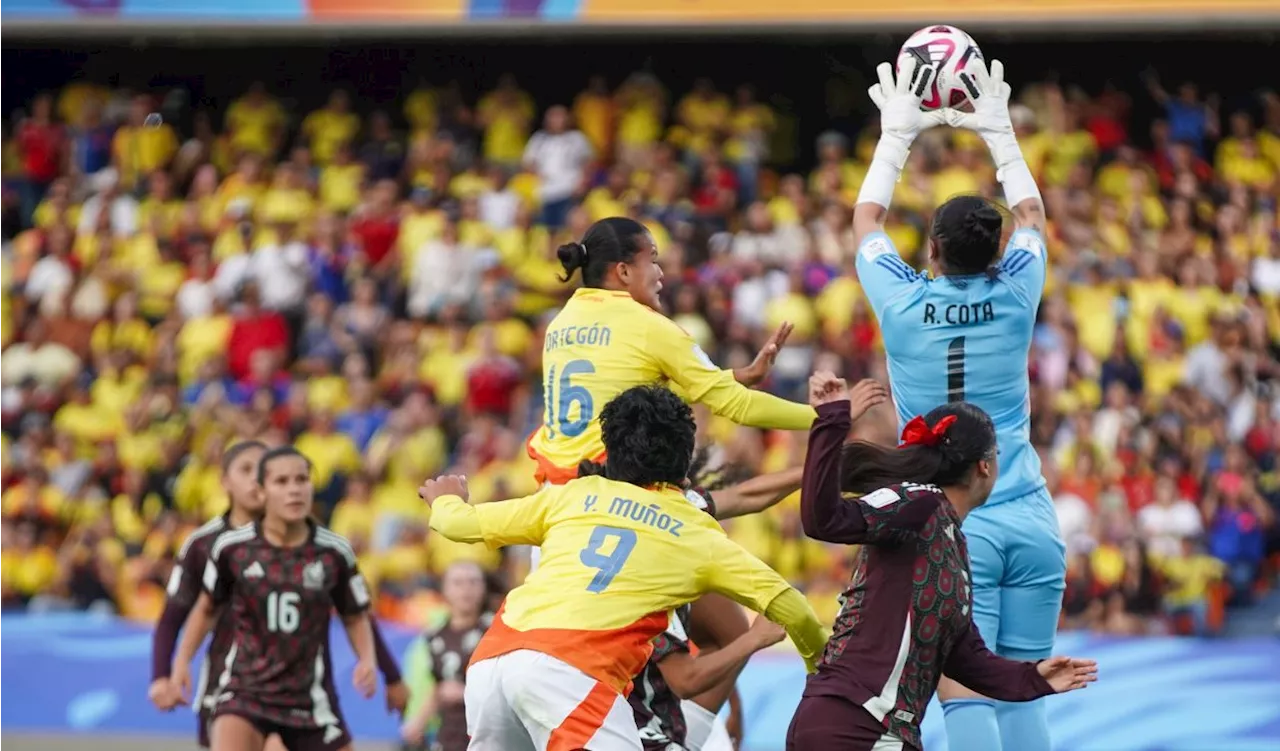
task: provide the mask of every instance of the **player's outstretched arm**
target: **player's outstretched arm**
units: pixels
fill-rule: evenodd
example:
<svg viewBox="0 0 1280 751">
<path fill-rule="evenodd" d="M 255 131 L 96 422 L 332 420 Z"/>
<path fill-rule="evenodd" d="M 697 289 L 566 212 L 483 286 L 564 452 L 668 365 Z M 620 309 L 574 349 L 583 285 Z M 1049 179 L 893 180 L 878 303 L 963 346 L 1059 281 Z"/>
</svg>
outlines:
<svg viewBox="0 0 1280 751">
<path fill-rule="evenodd" d="M 469 543 L 483 542 L 492 548 L 518 544 L 540 545 L 546 530 L 545 520 L 548 503 L 559 490 L 554 486 L 545 488 L 530 496 L 509 500 L 472 505 L 467 502 L 469 498 L 465 476 L 448 475 L 426 481 L 418 490 L 419 496 L 431 506 L 430 527 L 452 541 Z"/>
<path fill-rule="evenodd" d="M 976 626 L 972 624 L 954 647 L 944 666 L 945 674 L 970 689 L 995 699 L 1005 701 L 1029 701 L 1051 694 L 1083 688 L 1097 679 L 1097 666 L 1095 661 L 1063 657 L 1057 657 L 1037 662 L 1026 662 L 1008 659 L 992 653 L 986 646 Z"/>
<path fill-rule="evenodd" d="M 960 81 L 967 90 L 974 109 L 973 113 L 964 113 L 954 110 L 946 110 L 947 122 L 953 126 L 971 129 L 981 136 L 991 152 L 997 171 L 997 177 L 1004 188 L 1006 199 L 1019 229 L 1028 228 L 1043 233 L 1046 221 L 1044 204 L 1039 189 L 1020 149 L 1009 113 L 1010 85 L 1004 81 L 1004 66 L 1000 60 L 992 60 L 989 71 L 978 66 L 974 77 L 965 71 L 959 74 Z"/>
<path fill-rule="evenodd" d="M 784 321 L 757 354 L 753 361 L 747 366 L 732 371 L 734 377 L 737 382 L 748 387 L 753 387 L 757 385 L 767 377 L 779 353 L 794 329 L 794 324 Z"/>
<path fill-rule="evenodd" d="M 946 115 L 940 111 L 926 113 L 920 110 L 923 95 L 929 90 L 937 71 L 930 65 L 918 66 L 918 61 L 912 58 L 906 61 L 895 79 L 893 65 L 886 62 L 877 67 L 878 83 L 869 88 L 869 95 L 881 112 L 881 135 L 854 207 L 853 228 L 858 245 L 868 235 L 882 230 L 895 186 L 906 163 L 910 147 L 923 129 L 944 123 Z"/>
<path fill-rule="evenodd" d="M 662 316 L 648 316 L 646 350 L 652 353 L 662 374 L 679 387 L 687 400 L 704 404 L 714 413 L 741 425 L 770 429 L 807 430 L 816 415 L 810 407 L 785 400 L 767 393 L 753 390 L 739 382 L 732 371 L 718 369 L 691 337 L 673 322 Z"/>
<path fill-rule="evenodd" d="M 658 662 L 658 666 L 671 689 L 682 698 L 691 698 L 735 677 L 745 665 L 751 655 L 782 640 L 786 634 L 784 628 L 759 615 L 748 631 L 726 646 L 708 653 L 701 653 L 695 657 L 687 650 L 672 651 Z"/>
<path fill-rule="evenodd" d="M 850 391 L 844 381 L 827 372 L 820 372 L 810 378 L 810 400 L 820 415 L 811 431 L 804 469 L 801 496 L 801 522 L 807 536 L 823 541 L 848 544 L 875 542 L 884 537 L 893 537 L 900 531 L 910 528 L 921 513 L 908 514 L 899 519 L 898 508 L 876 508 L 859 500 L 846 500 L 841 484 L 844 445 L 855 415 L 859 416 L 888 398 L 882 385 L 866 379 Z"/>
<path fill-rule="evenodd" d="M 728 519 L 760 512 L 775 505 L 788 496 L 800 489 L 803 475 L 803 467 L 796 467 L 774 473 L 766 474 L 714 492 L 715 512 L 716 519 Z"/>
<path fill-rule="evenodd" d="M 804 660 L 808 673 L 816 672 L 819 659 L 830 635 L 827 630 L 818 619 L 804 595 L 794 588 L 790 587 L 774 598 L 762 614 L 762 616 L 784 627 Z"/>
<path fill-rule="evenodd" d="M 708 539 L 703 549 L 705 556 L 701 569 L 706 588 L 724 595 L 762 615 L 774 623 L 782 625 L 804 659 L 810 672 L 815 672 L 818 659 L 829 635 L 803 595 L 767 565 L 720 532 Z"/>
</svg>

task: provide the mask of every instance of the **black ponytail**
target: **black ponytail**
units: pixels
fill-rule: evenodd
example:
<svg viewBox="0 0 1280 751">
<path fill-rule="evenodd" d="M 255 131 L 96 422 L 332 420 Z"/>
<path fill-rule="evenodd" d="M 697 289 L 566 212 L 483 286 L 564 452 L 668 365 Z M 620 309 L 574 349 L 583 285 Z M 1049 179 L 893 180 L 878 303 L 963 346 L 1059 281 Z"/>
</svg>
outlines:
<svg viewBox="0 0 1280 751">
<path fill-rule="evenodd" d="M 572 242 L 560 246 L 557 250 L 557 256 L 566 273 L 559 279 L 563 282 L 568 282 L 577 270 L 586 266 L 587 262 L 587 252 L 585 247 L 582 243 Z"/>
<path fill-rule="evenodd" d="M 570 281 L 576 272 L 581 268 L 584 287 L 601 288 L 609 268 L 618 263 L 630 263 L 641 248 L 648 231 L 640 222 L 624 217 L 610 217 L 596 222 L 587 231 L 580 242 L 573 242 L 560 246 L 557 250 L 557 256 L 565 272 L 561 279 L 562 283 Z"/>
<path fill-rule="evenodd" d="M 930 428 L 947 416 L 955 418 L 939 444 L 932 446 L 920 444 L 891 448 L 864 441 L 853 441 L 843 448 L 841 487 L 845 492 L 865 494 L 887 486 L 905 482 L 936 485 L 942 487 L 961 483 L 979 461 L 992 458 L 996 449 L 996 438 L 994 425 L 989 415 L 975 405 L 965 402 L 953 402 L 934 409 L 923 418 Z"/>
<path fill-rule="evenodd" d="M 979 274 L 988 271 L 998 255 L 1004 220 L 1002 213 L 993 203 L 980 196 L 960 195 L 950 199 L 937 208 L 933 218 L 931 234 L 939 248 L 940 259 L 944 274 L 963 275 Z"/>
</svg>

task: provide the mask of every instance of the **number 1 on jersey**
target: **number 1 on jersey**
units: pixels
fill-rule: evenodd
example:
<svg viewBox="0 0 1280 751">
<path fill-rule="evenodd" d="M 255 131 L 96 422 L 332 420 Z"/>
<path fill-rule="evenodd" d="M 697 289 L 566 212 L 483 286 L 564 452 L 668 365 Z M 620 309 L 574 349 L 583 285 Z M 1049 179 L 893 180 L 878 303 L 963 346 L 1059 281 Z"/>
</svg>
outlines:
<svg viewBox="0 0 1280 751">
<path fill-rule="evenodd" d="M 633 530 L 602 525 L 594 528 L 587 545 L 580 553 L 580 561 L 587 567 L 598 569 L 597 573 L 587 587 L 590 592 L 599 593 L 608 588 L 615 576 L 619 573 L 636 545 L 637 535 Z M 600 552 L 610 538 L 617 540 L 612 552 L 606 556 Z"/>
<path fill-rule="evenodd" d="M 949 343 L 947 351 L 947 402 L 960 402 L 965 400 L 965 336 L 960 336 L 955 338 Z"/>
</svg>

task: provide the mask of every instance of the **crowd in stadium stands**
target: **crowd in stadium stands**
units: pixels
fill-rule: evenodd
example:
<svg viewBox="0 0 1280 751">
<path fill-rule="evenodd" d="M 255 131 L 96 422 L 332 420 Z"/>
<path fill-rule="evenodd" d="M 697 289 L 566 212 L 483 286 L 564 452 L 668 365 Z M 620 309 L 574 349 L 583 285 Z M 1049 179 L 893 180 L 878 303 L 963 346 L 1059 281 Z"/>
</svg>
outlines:
<svg viewBox="0 0 1280 751">
<path fill-rule="evenodd" d="M 80 81 L 31 102 L 4 142 L 3 367 L 3 599 L 7 607 L 109 609 L 144 620 L 158 614 L 172 557 L 188 531 L 225 508 L 219 481 L 221 451 L 238 438 L 294 443 L 311 458 L 325 519 L 356 546 L 384 616 L 416 622 L 433 603 L 435 579 L 451 560 L 474 558 L 506 585 L 522 576 L 524 558 L 428 536 L 416 486 L 446 469 L 465 471 L 478 502 L 521 496 L 536 488 L 522 440 L 541 419 L 540 346 L 543 325 L 571 290 L 559 281 L 554 249 L 600 218 L 624 214 L 644 221 L 662 249 L 668 311 L 724 367 L 743 365 L 782 321 L 796 325 L 766 388 L 798 399 L 813 368 L 885 378 L 878 331 L 855 278 L 849 215 L 876 133 L 824 133 L 811 170 L 777 169 L 789 132 L 747 86 L 727 96 L 707 81 L 673 100 L 654 77 L 637 73 L 615 90 L 594 78 L 570 106 L 535 101 L 510 78 L 471 102 L 449 87 L 412 90 L 391 110 L 359 114 L 341 90 L 314 112 L 288 112 L 259 84 L 218 113 L 196 112 L 180 133 L 149 93 L 115 92 Z M 1065 625 L 1119 632 L 1217 630 L 1224 604 L 1245 603 L 1275 581 L 1280 501 L 1280 222 L 1280 97 L 1266 93 L 1244 110 L 1224 112 L 1190 86 L 1167 93 L 1153 77 L 1148 91 L 1085 93 L 1049 84 L 1022 87 L 1013 114 L 1023 149 L 1043 188 L 1050 215 L 1050 276 L 1032 351 L 1033 424 L 1069 551 Z M 958 192 L 999 193 L 985 146 L 970 133 L 937 128 L 918 141 L 894 201 L 888 231 L 909 262 L 920 265 L 932 207 Z M 850 569 L 847 552 L 804 538 L 794 497 L 766 513 L 729 522 L 729 534 L 805 590 L 829 622 Z M 713 462 L 770 472 L 801 462 L 806 436 L 741 429 L 701 414 L 699 430 Z M 1130 96 L 1156 96 L 1166 116 L 1152 123 L 1130 121 Z"/>
</svg>

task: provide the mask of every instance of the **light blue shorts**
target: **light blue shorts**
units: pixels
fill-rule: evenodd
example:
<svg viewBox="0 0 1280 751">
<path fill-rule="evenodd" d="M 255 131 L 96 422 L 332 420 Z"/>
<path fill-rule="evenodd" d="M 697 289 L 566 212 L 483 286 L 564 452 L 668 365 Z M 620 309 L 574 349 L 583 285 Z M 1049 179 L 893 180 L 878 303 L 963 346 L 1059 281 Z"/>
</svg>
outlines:
<svg viewBox="0 0 1280 751">
<path fill-rule="evenodd" d="M 1032 494 L 991 506 L 983 506 L 970 513 L 962 526 L 967 538 L 972 575 L 974 619 L 988 647 L 999 654 L 1013 651 L 1023 659 L 1036 654 L 1045 657 L 1051 656 L 1065 588 L 1065 545 L 1062 541 L 1055 509 L 1048 492 L 1043 489 Z"/>
</svg>

